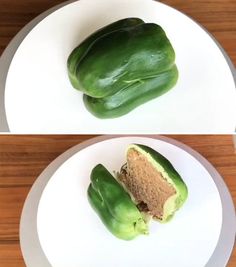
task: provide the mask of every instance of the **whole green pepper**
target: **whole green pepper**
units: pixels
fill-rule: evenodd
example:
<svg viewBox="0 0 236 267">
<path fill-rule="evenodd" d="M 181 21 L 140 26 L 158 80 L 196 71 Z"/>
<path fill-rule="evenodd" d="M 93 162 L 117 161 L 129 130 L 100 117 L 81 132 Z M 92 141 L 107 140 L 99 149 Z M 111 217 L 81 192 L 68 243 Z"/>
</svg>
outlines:
<svg viewBox="0 0 236 267">
<path fill-rule="evenodd" d="M 173 67 L 175 58 L 175 53 L 170 43 L 163 30 L 160 26 L 153 23 L 142 23 L 131 27 L 124 27 L 103 35 L 94 41 L 78 63 L 76 76 L 79 87 L 85 94 L 96 98 L 105 97 L 113 94 L 118 91 L 126 88 L 140 80 L 146 79 L 150 77 L 155 77 L 159 74 Z"/>
<path fill-rule="evenodd" d="M 67 62 L 68 72 L 69 77 L 72 84 L 76 89 L 81 90 L 78 80 L 77 74 L 79 63 L 83 57 L 87 52 L 93 43 L 102 36 L 106 34 L 116 30 L 125 28 L 144 23 L 142 19 L 136 18 L 127 18 L 115 22 L 108 25 L 100 29 L 86 38 L 80 45 L 73 50 L 69 57 Z"/>
<path fill-rule="evenodd" d="M 140 80 L 123 90 L 119 91 L 113 95 L 107 97 L 101 98 L 94 98 L 86 95 L 85 94 L 83 98 L 85 105 L 89 111 L 97 117 L 102 118 L 113 118 L 121 116 L 126 114 L 138 106 L 163 94 L 170 90 L 176 82 L 178 77 L 178 72 L 176 66 L 174 66 L 171 69 L 157 75 L 157 77 Z"/>
<path fill-rule="evenodd" d="M 91 182 L 88 189 L 88 198 L 90 203 L 108 229 L 117 237 L 125 240 L 129 240 L 134 238 L 140 234 L 147 234 L 148 232 L 147 224 L 144 221 L 140 212 L 136 206 L 132 201 L 128 193 L 124 189 L 109 172 L 103 165 L 99 164 L 92 170 L 91 177 Z"/>
<path fill-rule="evenodd" d="M 128 18 L 113 23 L 96 32 L 90 36 L 73 51 L 68 60 L 68 71 L 71 82 L 74 87 L 84 92 L 84 102 L 87 108 L 91 113 L 100 118 L 115 118 L 126 114 L 138 106 L 147 102 L 165 93 L 169 90 L 176 84 L 178 77 L 178 71 L 175 62 L 175 52 L 163 29 L 159 25 L 152 23 L 144 23 L 141 19 L 135 18 Z"/>
</svg>

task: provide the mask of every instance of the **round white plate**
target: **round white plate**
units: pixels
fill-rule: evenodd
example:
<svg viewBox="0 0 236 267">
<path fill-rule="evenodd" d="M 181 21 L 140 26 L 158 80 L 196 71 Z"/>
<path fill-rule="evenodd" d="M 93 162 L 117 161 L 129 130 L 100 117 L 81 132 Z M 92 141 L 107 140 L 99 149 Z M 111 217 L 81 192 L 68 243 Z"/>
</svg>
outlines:
<svg viewBox="0 0 236 267">
<path fill-rule="evenodd" d="M 222 207 L 220 197 L 216 185 L 207 170 L 193 157 L 182 149 L 160 140 L 137 137 L 122 137 L 97 143 L 82 150 L 63 163 L 52 176 L 44 190 L 38 208 L 37 222 L 39 239 L 43 250 L 51 265 L 56 267 L 97 266 L 114 266 L 118 267 L 139 266 L 146 266 L 150 267 L 159 266 L 177 266 L 188 267 L 194 257 L 193 267 L 205 266 L 212 254 L 217 244 L 220 234 L 222 222 Z M 119 240 L 109 233 L 91 207 L 87 199 L 87 189 L 90 182 L 90 174 L 93 167 L 100 162 L 111 171 L 118 171 L 125 162 L 125 150 L 130 143 L 138 143 L 147 145 L 157 150 L 170 160 L 186 182 L 189 192 L 189 197 L 183 208 L 177 212 L 173 220 L 167 224 L 162 224 L 155 222 L 151 224 L 149 236 L 141 236 L 130 242 Z"/>
<path fill-rule="evenodd" d="M 155 261 L 151 263 L 151 258 L 148 266 L 158 266 L 157 263 L 163 258 L 162 253 L 167 256 L 159 266 L 168 267 L 172 257 L 176 260 L 175 265 L 180 262 L 184 266 L 189 266 L 187 260 L 196 266 L 214 267 L 219 266 L 226 266 L 234 244 L 236 225 L 234 206 L 231 197 L 223 180 L 211 164 L 194 150 L 181 143 L 169 138 L 157 136 L 153 138 L 141 137 L 123 137 L 101 136 L 84 142 L 68 150 L 51 163 L 38 178 L 27 197 L 22 213 L 20 228 L 20 241 L 22 251 L 27 267 L 44 267 L 77 266 L 77 262 L 85 261 L 80 266 L 88 266 L 89 260 L 97 263 L 89 266 L 99 266 L 97 260 L 108 261 L 113 259 L 118 265 L 125 259 L 123 266 L 127 266 L 128 262 L 132 257 L 132 262 L 146 258 L 144 267 L 148 263 L 146 255 L 145 251 L 155 242 L 155 246 L 150 248 L 155 250 Z M 89 181 L 89 174 L 93 166 L 99 162 L 104 163 L 111 170 L 117 169 L 125 161 L 124 149 L 128 143 L 146 143 L 157 149 L 170 158 L 176 168 L 182 175 L 189 188 L 189 197 L 182 209 L 177 212 L 173 220 L 164 226 L 158 223 L 152 223 L 150 235 L 140 237 L 132 241 L 121 241 L 112 236 L 105 228 L 96 214 L 87 203 L 86 191 Z M 183 249 L 178 256 L 179 242 Z M 103 247 L 108 251 L 105 258 L 100 257 L 105 254 Z M 115 261 L 118 255 L 122 255 L 122 259 Z M 135 250 L 133 257 L 128 253 L 134 250 L 135 245 Z M 167 253 L 167 249 L 171 249 L 171 256 Z M 137 253 L 137 250 L 141 250 L 142 245 L 142 254 Z M 192 225 L 186 225 L 188 221 Z M 116 251 L 119 246 L 120 251 Z"/>
<path fill-rule="evenodd" d="M 236 93 L 233 76 L 226 60 L 220 49 L 211 37 L 196 23 L 186 16 L 172 8 L 157 2 L 142 0 L 124 1 L 92 0 L 82 0 L 67 5 L 51 14 L 39 23 L 27 36 L 19 47 L 10 65 L 5 88 L 5 104 L 7 120 L 11 132 L 20 133 L 139 133 L 174 132 L 218 132 L 231 133 L 235 130 L 236 112 Z M 148 22 L 154 22 L 160 24 L 166 32 L 176 51 L 176 61 L 180 75 L 178 83 L 170 92 L 134 110 L 125 116 L 110 120 L 101 120 L 91 115 L 84 106 L 81 93 L 73 89 L 67 77 L 66 61 L 73 48 L 81 42 L 84 38 L 97 29 L 118 19 L 131 16 L 137 16 Z"/>
</svg>

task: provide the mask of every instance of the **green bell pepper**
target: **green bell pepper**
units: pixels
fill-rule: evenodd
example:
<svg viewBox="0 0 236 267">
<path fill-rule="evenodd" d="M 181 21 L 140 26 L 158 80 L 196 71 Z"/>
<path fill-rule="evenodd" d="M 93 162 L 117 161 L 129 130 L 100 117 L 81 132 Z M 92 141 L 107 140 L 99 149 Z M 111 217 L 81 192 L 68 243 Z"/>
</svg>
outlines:
<svg viewBox="0 0 236 267">
<path fill-rule="evenodd" d="M 81 89 L 78 80 L 77 74 L 79 63 L 83 57 L 87 52 L 92 44 L 98 39 L 102 36 L 113 31 L 120 29 L 130 27 L 144 22 L 141 19 L 137 18 L 127 18 L 115 22 L 108 25 L 98 30 L 94 33 L 89 36 L 77 47 L 73 50 L 68 59 L 67 63 L 69 79 L 74 87 L 79 90 Z"/>
<path fill-rule="evenodd" d="M 121 116 L 126 114 L 138 106 L 163 94 L 170 90 L 176 82 L 178 76 L 178 72 L 176 66 L 174 66 L 171 69 L 159 74 L 154 78 L 145 79 L 138 81 L 127 88 L 116 93 L 114 95 L 102 98 L 94 98 L 86 95 L 85 94 L 83 98 L 85 105 L 89 111 L 97 117 L 102 118 L 113 118 Z"/>
<path fill-rule="evenodd" d="M 88 188 L 88 198 L 91 205 L 99 216 L 102 221 L 110 231 L 113 234 L 118 238 L 126 240 L 130 240 L 141 234 L 148 234 L 148 228 L 140 212 L 136 206 L 132 201 L 128 193 L 124 189 L 109 172 L 103 165 L 99 164 L 92 170 L 91 177 L 91 182 Z"/>
<path fill-rule="evenodd" d="M 168 222 L 173 216 L 176 211 L 181 208 L 181 207 L 185 202 L 188 196 L 188 190 L 187 186 L 180 175 L 173 166 L 170 161 L 161 154 L 156 151 L 150 147 L 140 144 L 133 144 L 128 146 L 127 155 L 130 149 L 133 149 L 145 156 L 150 163 L 157 171 L 161 173 L 163 177 L 167 180 L 167 182 L 173 186 L 176 192 L 172 197 L 167 200 L 163 207 L 163 214 L 161 222 Z"/>
<path fill-rule="evenodd" d="M 128 18 L 113 23 L 101 29 L 89 37 L 79 46 L 73 51 L 68 60 L 68 71 L 71 82 L 75 88 L 84 92 L 84 102 L 88 110 L 96 116 L 100 118 L 112 118 L 122 116 L 138 106 L 147 102 L 163 94 L 172 88 L 176 84 L 178 77 L 178 71 L 175 62 L 175 52 L 163 29 L 159 25 L 152 23 L 144 23 L 141 19 L 135 18 Z"/>
</svg>

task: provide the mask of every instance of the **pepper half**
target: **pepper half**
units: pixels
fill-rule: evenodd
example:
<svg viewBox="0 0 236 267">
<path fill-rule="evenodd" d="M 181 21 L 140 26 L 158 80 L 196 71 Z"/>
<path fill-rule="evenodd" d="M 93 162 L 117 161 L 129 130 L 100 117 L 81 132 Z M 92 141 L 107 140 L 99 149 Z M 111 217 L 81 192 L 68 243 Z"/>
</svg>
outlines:
<svg viewBox="0 0 236 267">
<path fill-rule="evenodd" d="M 126 240 L 130 240 L 136 237 L 141 234 L 148 234 L 148 227 L 143 218 L 140 212 L 136 206 L 131 199 L 128 193 L 124 189 L 103 165 L 99 164 L 92 170 L 91 177 L 91 182 L 88 188 L 88 198 L 91 205 L 110 232 L 118 238 Z"/>
</svg>

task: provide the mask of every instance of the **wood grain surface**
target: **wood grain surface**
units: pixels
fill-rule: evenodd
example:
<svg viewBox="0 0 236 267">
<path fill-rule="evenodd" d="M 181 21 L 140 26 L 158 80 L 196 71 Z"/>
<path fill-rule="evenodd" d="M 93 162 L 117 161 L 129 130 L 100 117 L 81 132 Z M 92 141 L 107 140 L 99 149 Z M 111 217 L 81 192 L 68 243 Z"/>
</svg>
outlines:
<svg viewBox="0 0 236 267">
<path fill-rule="evenodd" d="M 210 0 L 206 1 L 200 0 L 163 0 L 165 1 L 160 1 L 173 7 L 183 12 L 204 26 L 219 42 L 228 54 L 235 65 L 236 65 L 236 48 L 235 50 L 236 42 L 236 0 Z M 15 36 L 20 29 L 39 14 L 56 5 L 65 2 L 62 0 L 50 0 L 52 1 L 44 0 L 0 0 L 0 55 L 13 37 Z"/>
<path fill-rule="evenodd" d="M 18 136 L 2 135 L 0 138 L 0 267 L 21 267 L 25 266 L 21 255 L 19 243 L 19 223 L 21 211 L 26 197 L 33 183 L 42 171 L 46 168 L 49 163 L 66 150 L 79 143 L 92 137 L 79 135 L 75 136 L 71 135 L 43 136 Z M 188 145 L 200 153 L 212 163 L 223 177 L 231 193 L 235 206 L 236 204 L 236 156 L 231 135 L 226 135 L 208 135 L 204 136 L 192 135 L 174 135 L 169 136 Z M 236 266 L 236 251 L 234 251 L 228 266 L 232 267 Z"/>
</svg>

